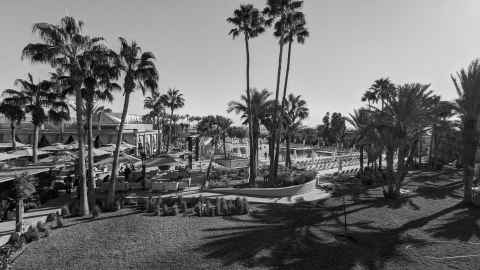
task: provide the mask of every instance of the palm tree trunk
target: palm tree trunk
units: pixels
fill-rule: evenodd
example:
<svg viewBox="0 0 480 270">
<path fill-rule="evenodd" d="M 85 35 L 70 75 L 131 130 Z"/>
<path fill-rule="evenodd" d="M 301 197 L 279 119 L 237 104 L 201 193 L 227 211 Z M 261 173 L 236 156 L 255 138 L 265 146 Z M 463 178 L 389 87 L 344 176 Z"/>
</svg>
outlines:
<svg viewBox="0 0 480 270">
<path fill-rule="evenodd" d="M 225 161 L 227 160 L 227 156 L 226 143 L 226 136 L 224 135 L 222 136 L 223 142 L 223 148 Z"/>
<path fill-rule="evenodd" d="M 88 190 L 90 202 L 90 207 L 93 207 L 94 199 L 93 197 L 95 192 L 95 181 L 93 171 L 94 166 L 93 147 L 94 147 L 93 142 L 93 119 L 92 121 L 93 114 L 92 109 L 93 111 L 93 104 L 89 100 L 86 107 L 87 111 L 86 113 L 87 127 L 87 133 L 88 155 L 88 171 L 87 175 L 88 177 Z"/>
<path fill-rule="evenodd" d="M 116 143 L 116 147 L 114 153 L 112 168 L 111 181 L 111 187 L 109 191 L 108 198 L 108 202 L 109 206 L 113 208 L 115 201 L 116 186 L 117 182 L 118 168 L 118 163 L 120 152 L 120 148 L 122 140 L 124 126 L 126 119 L 128 111 L 130 95 L 131 91 L 126 89 L 125 94 L 124 104 L 119 129 L 117 134 Z"/>
<path fill-rule="evenodd" d="M 159 116 L 157 119 L 157 155 L 159 155 L 161 151 L 162 138 L 162 134 L 161 130 L 162 130 L 160 118 Z"/>
<path fill-rule="evenodd" d="M 255 156 L 255 150 L 253 144 L 253 114 L 251 110 L 251 106 L 250 83 L 250 61 L 249 44 L 249 40 L 248 35 L 246 32 L 244 36 L 246 55 L 246 85 L 247 107 L 248 124 L 249 156 L 249 181 L 250 186 L 255 184 L 257 165 L 255 161 L 256 160 Z"/>
<path fill-rule="evenodd" d="M 16 207 L 16 224 L 15 228 L 16 232 L 21 233 L 22 233 L 23 223 L 24 217 L 23 219 L 24 213 L 24 201 L 22 198 L 18 198 L 17 200 Z"/>
<path fill-rule="evenodd" d="M 471 118 L 467 118 L 464 122 L 464 129 L 463 152 L 463 165 L 464 174 L 463 178 L 464 186 L 464 202 L 468 204 L 472 202 L 472 189 L 474 172 L 475 160 L 475 156 L 478 144 L 476 133 L 477 129 L 477 119 Z"/>
<path fill-rule="evenodd" d="M 61 143 L 64 143 L 64 121 L 62 118 L 59 123 L 60 127 L 59 131 L 59 135 Z"/>
<path fill-rule="evenodd" d="M 38 149 L 39 131 L 39 127 L 38 125 L 34 125 L 33 137 L 32 150 L 32 161 L 33 163 L 37 163 L 38 161 Z"/>
<path fill-rule="evenodd" d="M 278 123 L 277 116 L 278 108 L 278 104 L 280 85 L 281 70 L 283 53 L 283 44 L 281 41 L 279 47 L 279 53 L 277 73 L 276 90 L 275 95 L 275 99 L 273 115 L 273 128 L 271 136 L 271 140 L 273 148 L 272 158 L 270 162 L 270 168 L 269 177 L 272 182 L 276 178 L 277 170 L 276 172 L 275 159 L 275 145 L 277 134 L 277 127 Z M 281 40 L 283 39 L 283 35 L 280 39 Z"/>
<path fill-rule="evenodd" d="M 213 160 L 214 160 L 215 152 L 215 146 L 212 151 L 208 167 L 207 168 L 206 174 L 204 182 L 202 186 L 202 190 L 207 189 L 208 189 L 209 185 L 209 179 L 212 166 Z"/>
<path fill-rule="evenodd" d="M 16 148 L 16 142 L 15 135 L 16 137 L 15 132 L 16 134 L 15 126 L 15 122 L 13 121 L 11 121 L 10 125 L 11 131 L 12 147 L 14 151 Z"/>
<path fill-rule="evenodd" d="M 286 138 L 286 151 L 285 166 L 290 169 L 291 168 L 291 164 L 290 147 L 290 139 L 287 133 Z"/>
<path fill-rule="evenodd" d="M 83 112 L 83 101 L 79 85 L 76 85 L 76 103 L 77 131 L 78 147 L 79 155 L 78 159 L 79 165 L 79 175 L 76 177 L 80 177 L 79 186 L 81 196 L 80 197 L 80 204 L 82 215 L 86 216 L 90 214 L 87 190 L 87 181 L 85 173 L 85 158 L 84 135 Z"/>
<path fill-rule="evenodd" d="M 168 153 L 170 144 L 172 141 L 172 131 L 173 125 L 172 127 L 173 123 L 173 113 L 174 111 L 172 107 L 171 111 L 169 123 L 169 131 L 167 143 L 166 148 L 167 153 Z"/>
<path fill-rule="evenodd" d="M 284 109 L 285 107 L 286 97 L 288 82 L 290 66 L 291 56 L 292 40 L 290 40 L 288 45 L 287 62 L 286 67 L 286 71 L 284 83 L 283 95 L 282 100 L 280 113 L 283 114 Z M 276 177 L 278 169 L 279 158 L 280 146 L 281 140 L 280 140 L 282 132 L 282 124 L 277 124 L 278 130 L 278 137 L 277 135 L 276 140 L 275 165 L 274 163 L 275 177 Z"/>
<path fill-rule="evenodd" d="M 387 177 L 388 193 L 390 197 L 394 192 L 393 177 L 394 177 L 393 172 L 394 174 L 394 167 L 393 169 L 394 163 L 394 149 L 387 147 L 386 150 L 386 163 Z"/>
</svg>

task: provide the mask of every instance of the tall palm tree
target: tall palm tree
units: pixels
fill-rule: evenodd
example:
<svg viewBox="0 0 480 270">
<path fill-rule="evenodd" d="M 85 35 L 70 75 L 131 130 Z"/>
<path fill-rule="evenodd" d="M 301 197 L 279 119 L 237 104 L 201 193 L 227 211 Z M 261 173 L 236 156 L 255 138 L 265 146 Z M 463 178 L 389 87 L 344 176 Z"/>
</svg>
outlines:
<svg viewBox="0 0 480 270">
<path fill-rule="evenodd" d="M 183 95 L 180 91 L 180 90 L 174 88 L 170 88 L 167 92 L 167 93 L 160 96 L 161 104 L 166 108 L 170 109 L 170 120 L 168 134 L 168 138 L 166 146 L 166 150 L 168 153 L 169 149 L 170 143 L 172 143 L 172 134 L 174 115 L 174 111 L 183 107 L 184 105 L 185 99 Z"/>
<path fill-rule="evenodd" d="M 38 144 L 40 127 L 48 120 L 48 113 L 44 109 L 53 106 L 53 100 L 54 94 L 51 90 L 52 83 L 45 80 L 38 83 L 34 83 L 32 75 L 28 72 L 27 80 L 19 79 L 15 80 L 15 86 L 19 87 L 21 90 L 7 89 L 3 91 L 8 97 L 4 99 L 5 103 L 13 104 L 19 106 L 25 106 L 25 112 L 31 114 L 33 127 L 32 158 L 33 163 L 38 163 Z"/>
<path fill-rule="evenodd" d="M 125 39 L 121 37 L 119 38 L 121 46 L 118 57 L 120 69 L 124 76 L 123 91 L 124 89 L 124 102 L 120 124 L 117 135 L 112 168 L 112 183 L 108 198 L 108 204 L 112 207 L 115 200 L 115 193 L 118 170 L 118 162 L 123 131 L 127 115 L 130 98 L 131 93 L 137 88 L 139 87 L 145 96 L 147 90 L 153 93 L 157 91 L 158 72 L 154 62 L 155 58 L 154 54 L 151 52 L 142 52 L 142 50 L 135 41 L 129 42 Z"/>
<path fill-rule="evenodd" d="M 306 23 L 304 13 L 297 11 L 288 14 L 286 18 L 285 27 L 285 39 L 284 43 L 288 43 L 288 48 L 286 70 L 284 82 L 284 87 L 283 92 L 282 103 L 280 111 L 284 113 L 285 103 L 287 102 L 286 97 L 289 75 L 291 58 L 292 44 L 295 39 L 299 44 L 303 44 L 305 40 L 309 35 L 309 33 L 305 27 Z M 278 169 L 280 142 L 280 137 L 279 135 L 276 139 L 275 163 L 274 167 L 275 173 Z M 278 125 L 280 135 L 282 132 L 281 129 L 282 125 Z M 289 152 L 286 157 L 290 158 Z"/>
<path fill-rule="evenodd" d="M 350 114 L 350 117 L 345 119 L 355 128 L 353 143 L 359 147 L 360 155 L 359 159 L 360 165 L 360 171 L 362 174 L 364 167 L 364 150 L 367 145 L 376 139 L 371 140 L 372 136 L 371 135 L 374 131 L 372 127 L 370 117 L 371 117 L 371 113 L 368 109 L 362 108 L 358 110 L 354 110 L 354 114 Z"/>
<path fill-rule="evenodd" d="M 309 114 L 309 110 L 306 105 L 307 105 L 306 101 L 299 95 L 289 94 L 288 98 L 285 102 L 283 115 L 285 128 L 286 154 L 285 165 L 287 168 L 291 168 L 290 147 L 290 141 L 292 137 L 301 125 L 302 121 L 306 119 Z"/>
<path fill-rule="evenodd" d="M 234 11 L 234 16 L 227 18 L 227 22 L 233 24 L 234 28 L 230 30 L 230 34 L 234 38 L 242 34 L 244 38 L 246 55 L 246 87 L 247 107 L 249 118 L 248 122 L 250 154 L 249 163 L 249 182 L 254 183 L 255 182 L 257 166 L 256 158 L 251 155 L 255 152 L 253 149 L 252 130 L 253 124 L 251 118 L 250 104 L 251 99 L 250 88 L 250 55 L 249 40 L 256 37 L 265 31 L 265 20 L 263 16 L 259 11 L 251 5 L 241 5 L 240 8 Z"/>
<path fill-rule="evenodd" d="M 480 112 L 480 63 L 478 58 L 470 63 L 467 69 L 461 69 L 456 75 L 456 77 L 452 75 L 451 78 L 459 96 L 456 102 L 462 123 L 463 151 L 462 159 L 464 174 L 463 178 L 464 184 L 464 202 L 471 203 L 472 199 L 472 185 L 474 173 L 475 156 L 478 146 L 478 137 L 477 133 L 478 127 L 478 123 Z"/>
<path fill-rule="evenodd" d="M 84 107 L 85 117 L 87 124 L 87 172 L 89 196 L 91 202 L 90 206 L 94 207 L 94 194 L 95 182 L 93 172 L 94 163 L 93 152 L 94 145 L 93 130 L 93 119 L 96 102 L 113 102 L 113 91 L 120 91 L 121 87 L 114 82 L 119 76 L 119 68 L 117 55 L 111 50 L 105 47 L 99 48 L 91 53 L 81 61 L 81 68 L 84 75 L 83 86 L 81 90 L 85 105 Z"/>
<path fill-rule="evenodd" d="M 211 139 L 209 143 L 213 146 L 210 155 L 210 160 L 207 169 L 204 181 L 202 185 L 202 189 L 208 189 L 209 185 L 209 179 L 215 154 L 216 149 L 221 136 L 221 129 L 218 124 L 217 120 L 219 116 L 208 115 L 210 116 L 202 117 L 198 124 L 197 129 L 201 136 L 206 137 L 210 137 Z"/>
<path fill-rule="evenodd" d="M 34 24 L 33 28 L 33 32 L 38 34 L 41 42 L 28 44 L 22 51 L 22 59 L 26 58 L 36 63 L 49 63 L 52 67 L 61 69 L 71 77 L 71 85 L 72 91 L 75 95 L 76 108 L 80 108 L 76 111 L 77 123 L 77 137 L 79 149 L 79 156 L 78 161 L 79 167 L 79 176 L 81 185 L 80 189 L 81 209 L 83 215 L 89 215 L 89 208 L 87 194 L 87 184 L 85 172 L 84 133 L 83 115 L 82 108 L 83 101 L 81 93 L 81 88 L 84 76 L 81 68 L 80 63 L 91 51 L 95 51 L 98 47 L 103 38 L 99 37 L 92 37 L 88 36 L 83 33 L 83 27 L 84 23 L 72 17 L 66 16 L 61 19 L 59 24 L 41 23 Z"/>
<path fill-rule="evenodd" d="M 303 6 L 303 1 L 287 0 L 267 0 L 267 6 L 263 12 L 268 18 L 265 23 L 270 26 L 275 20 L 274 27 L 274 36 L 278 37 L 279 41 L 279 52 L 276 83 L 275 98 L 273 112 L 273 126 L 278 126 L 278 113 L 279 95 L 283 53 L 284 46 L 286 41 L 287 29 L 286 25 L 288 16 Z M 276 178 L 276 173 L 275 159 L 270 159 L 270 178 Z M 277 128 L 275 128 L 272 133 L 270 139 L 274 147 L 277 140 Z M 272 153 L 275 157 L 275 152 Z"/>
<path fill-rule="evenodd" d="M 222 141 L 224 155 L 224 159 L 227 160 L 226 140 L 230 128 L 233 123 L 231 119 L 221 116 L 217 115 L 216 118 L 216 122 L 218 126 L 219 130 L 219 135 Z"/>
<path fill-rule="evenodd" d="M 11 135 L 12 145 L 12 149 L 16 149 L 16 135 L 15 128 L 16 130 L 16 125 L 19 125 L 25 118 L 25 113 L 24 109 L 22 105 L 15 104 L 11 104 L 4 102 L 3 101 L 0 105 L 0 114 L 3 114 L 10 122 Z"/>
<path fill-rule="evenodd" d="M 258 91 L 252 88 L 250 108 L 252 123 L 252 146 L 250 150 L 254 153 L 250 153 L 250 157 L 257 159 L 258 146 L 258 142 L 260 135 L 260 126 L 264 118 L 267 116 L 270 93 L 266 90 Z M 229 102 L 227 112 L 232 112 L 233 111 L 241 116 L 244 125 L 248 124 L 249 117 L 248 113 L 249 111 L 247 105 L 247 98 L 245 95 L 241 95 L 240 102 L 234 101 Z M 255 185 L 255 179 L 249 178 L 249 185 Z"/>
<path fill-rule="evenodd" d="M 433 114 L 437 98 L 429 89 L 429 85 L 425 85 L 417 83 L 401 85 L 386 101 L 384 110 L 376 110 L 378 116 L 375 121 L 380 134 L 380 141 L 386 150 L 388 182 L 388 189 L 385 193 L 386 198 L 397 198 L 400 194 L 400 187 L 407 173 L 406 162 L 405 162 L 409 152 L 415 145 L 415 139 L 425 132 L 426 128 L 431 125 L 433 118 Z M 393 156 L 395 152 L 398 152 L 396 172 L 393 169 Z"/>
<path fill-rule="evenodd" d="M 163 120 L 165 116 L 165 111 L 159 95 L 158 93 L 155 93 L 145 99 L 144 103 L 144 107 L 150 111 L 144 117 L 151 120 L 154 124 L 157 129 L 157 154 L 160 154 L 163 140 L 162 135 L 163 137 Z"/>
<path fill-rule="evenodd" d="M 68 87 L 68 83 L 69 77 L 65 76 L 64 72 L 60 69 L 58 69 L 54 72 L 50 73 L 50 80 L 52 83 L 52 89 L 55 93 L 56 98 L 59 102 L 67 104 L 68 102 L 68 95 L 72 93 L 70 93 L 71 88 Z M 61 106 L 52 111 L 52 112 L 49 116 L 50 120 L 59 127 L 59 138 L 62 143 L 64 142 L 64 125 L 65 121 L 69 121 L 71 119 L 70 115 L 70 111 L 68 106 L 65 107 Z"/>
</svg>

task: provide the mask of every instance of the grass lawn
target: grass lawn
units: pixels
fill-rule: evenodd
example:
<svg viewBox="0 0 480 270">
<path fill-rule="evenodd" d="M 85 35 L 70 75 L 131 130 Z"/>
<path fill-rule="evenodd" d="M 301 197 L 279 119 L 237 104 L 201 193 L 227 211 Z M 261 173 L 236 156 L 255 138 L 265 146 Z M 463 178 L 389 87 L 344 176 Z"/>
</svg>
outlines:
<svg viewBox="0 0 480 270">
<path fill-rule="evenodd" d="M 125 209 L 116 213 L 104 214 L 96 219 L 73 219 L 67 221 L 67 227 L 52 231 L 50 237 L 31 243 L 13 265 L 13 269 L 480 269 L 480 209 L 463 207 L 460 203 L 462 192 L 461 174 L 453 169 L 440 172 L 412 172 L 407 179 L 404 187 L 410 191 L 402 200 L 392 203 L 384 201 L 380 187 L 365 188 L 351 181 L 344 182 L 348 230 L 347 238 L 344 234 L 343 196 L 339 195 L 316 207 L 295 207 L 258 205 L 250 216 L 230 217 L 155 217 Z"/>
</svg>

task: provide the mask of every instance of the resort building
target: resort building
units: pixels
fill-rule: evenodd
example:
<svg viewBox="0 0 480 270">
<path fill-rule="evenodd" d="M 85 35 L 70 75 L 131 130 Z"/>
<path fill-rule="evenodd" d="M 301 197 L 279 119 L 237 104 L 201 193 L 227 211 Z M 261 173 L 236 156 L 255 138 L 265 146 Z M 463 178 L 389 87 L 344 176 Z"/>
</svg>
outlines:
<svg viewBox="0 0 480 270">
<path fill-rule="evenodd" d="M 152 124 L 146 123 L 142 121 L 142 116 L 130 114 L 127 117 L 123 132 L 123 141 L 127 143 L 135 146 L 135 154 L 139 156 L 144 152 L 147 156 L 153 154 L 157 151 L 161 136 L 161 131 L 154 130 Z M 46 146 L 55 143 L 71 143 L 75 141 L 77 136 L 76 124 L 76 120 L 73 116 L 70 121 L 59 124 L 48 122 L 41 127 L 39 138 L 39 146 Z M 115 144 L 120 121 L 121 113 L 103 113 L 93 121 L 93 135 L 95 148 L 108 144 Z M 33 126 L 29 115 L 20 125 L 16 127 L 16 141 L 25 144 L 32 144 L 33 140 Z M 11 142 L 11 131 L 9 121 L 0 114 L 0 143 L 6 143 Z"/>
</svg>

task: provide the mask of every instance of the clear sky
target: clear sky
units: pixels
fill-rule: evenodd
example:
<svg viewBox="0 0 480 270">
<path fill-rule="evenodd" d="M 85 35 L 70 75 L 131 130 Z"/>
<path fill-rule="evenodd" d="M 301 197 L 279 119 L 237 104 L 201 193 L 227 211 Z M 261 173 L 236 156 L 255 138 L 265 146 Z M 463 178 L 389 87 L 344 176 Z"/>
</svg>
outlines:
<svg viewBox="0 0 480 270">
<path fill-rule="evenodd" d="M 374 80 L 388 75 L 395 83 L 418 82 L 432 84 L 432 88 L 445 99 L 453 99 L 456 94 L 449 76 L 478 56 L 480 51 L 480 33 L 478 29 L 480 14 L 480 1 L 473 0 L 305 0 L 304 11 L 311 36 L 304 45 L 294 45 L 289 91 L 300 94 L 307 100 L 311 113 L 306 125 L 318 125 L 326 111 L 348 113 L 361 104 L 360 97 Z M 118 50 L 118 36 L 136 40 L 145 49 L 155 53 L 160 74 L 159 86 L 162 93 L 171 86 L 181 89 L 186 97 L 186 107 L 180 112 L 195 115 L 219 114 L 226 115 L 226 105 L 230 100 L 238 98 L 245 88 L 244 47 L 242 40 L 232 40 L 227 34 L 230 28 L 225 20 L 242 1 L 235 0 L 59 0 L 2 0 L 0 15 L 1 50 L 0 55 L 0 88 L 11 88 L 15 78 L 24 78 L 27 72 L 31 72 L 38 78 L 45 79 L 49 70 L 45 65 L 33 65 L 20 59 L 21 50 L 29 42 L 37 40 L 30 30 L 34 22 L 47 22 L 56 23 L 63 16 L 68 14 L 84 21 L 88 33 L 105 37 L 109 45 Z M 274 90 L 278 47 L 270 30 L 262 36 L 252 41 L 252 87 Z M 143 113 L 143 96 L 135 93 L 129 113 Z M 123 98 L 120 94 L 111 106 L 116 111 L 120 111 Z M 264 8 L 265 0 L 251 1 L 257 8 Z"/>
</svg>

